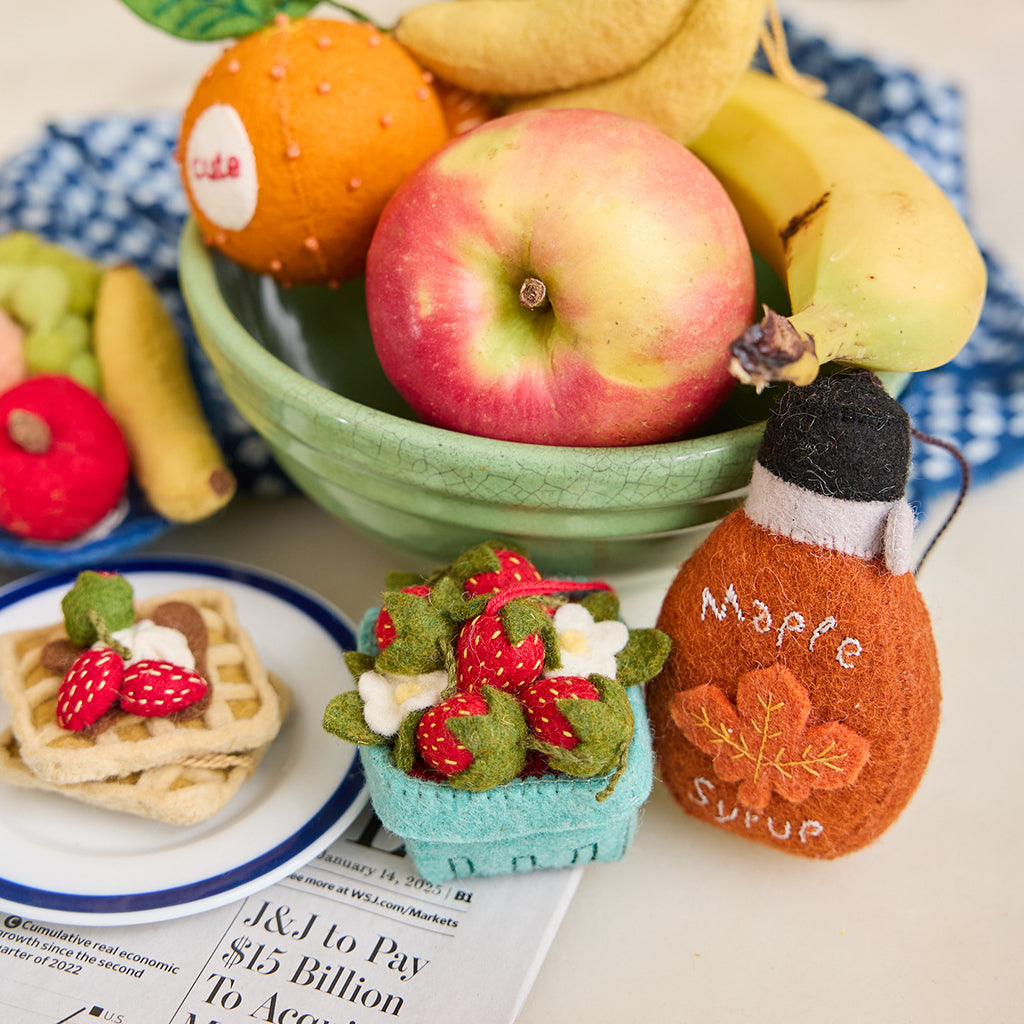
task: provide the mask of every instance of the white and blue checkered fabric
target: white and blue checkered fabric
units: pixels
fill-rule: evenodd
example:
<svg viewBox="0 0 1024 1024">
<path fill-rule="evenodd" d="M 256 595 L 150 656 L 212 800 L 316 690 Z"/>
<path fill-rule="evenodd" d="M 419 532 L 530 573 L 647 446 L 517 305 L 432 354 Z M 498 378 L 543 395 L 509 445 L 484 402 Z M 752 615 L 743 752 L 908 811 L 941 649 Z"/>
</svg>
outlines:
<svg viewBox="0 0 1024 1024">
<path fill-rule="evenodd" d="M 188 211 L 173 155 L 179 121 L 177 114 L 59 120 L 47 126 L 38 141 L 0 167 L 0 234 L 24 228 L 104 263 L 131 260 L 153 280 L 176 319 L 189 348 L 191 366 L 213 429 L 244 491 L 275 494 L 289 487 L 262 441 L 233 409 L 193 334 L 178 286 L 176 263 L 178 239 Z M 916 375 L 902 398 L 916 427 L 956 444 L 968 458 L 975 481 L 986 481 L 1024 461 L 1024 301 L 994 257 L 986 252 L 990 283 L 981 323 L 963 352 L 946 367 Z M 954 85 L 850 53 L 789 25 L 788 40 L 794 66 L 827 82 L 829 98 L 879 128 L 923 166 L 967 216 L 962 147 L 962 107 Z M 961 474 L 955 460 L 940 448 L 917 446 L 908 497 L 926 514 L 936 498 L 959 487 Z M 67 555 L 34 560 L 30 564 L 67 564 Z M 136 541 L 152 536 L 157 527 L 137 525 Z M 0 546 L 0 561 L 20 559 Z"/>
</svg>

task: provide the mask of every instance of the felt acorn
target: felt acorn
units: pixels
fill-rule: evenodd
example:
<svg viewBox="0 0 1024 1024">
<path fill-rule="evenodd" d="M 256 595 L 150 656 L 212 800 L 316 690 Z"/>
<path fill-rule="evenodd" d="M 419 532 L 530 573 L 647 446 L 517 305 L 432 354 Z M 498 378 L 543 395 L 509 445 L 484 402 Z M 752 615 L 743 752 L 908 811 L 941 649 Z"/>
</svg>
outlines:
<svg viewBox="0 0 1024 1024">
<path fill-rule="evenodd" d="M 940 677 L 930 618 L 910 568 L 914 516 L 904 498 L 912 439 L 907 414 L 870 372 L 858 370 L 830 375 L 784 393 L 769 416 L 745 505 L 725 518 L 680 569 L 663 602 L 657 626 L 673 639 L 667 663 L 646 693 L 660 775 L 678 804 L 688 813 L 708 823 L 787 852 L 813 858 L 832 858 L 868 845 L 897 818 L 916 789 L 928 763 L 939 719 Z"/>
</svg>

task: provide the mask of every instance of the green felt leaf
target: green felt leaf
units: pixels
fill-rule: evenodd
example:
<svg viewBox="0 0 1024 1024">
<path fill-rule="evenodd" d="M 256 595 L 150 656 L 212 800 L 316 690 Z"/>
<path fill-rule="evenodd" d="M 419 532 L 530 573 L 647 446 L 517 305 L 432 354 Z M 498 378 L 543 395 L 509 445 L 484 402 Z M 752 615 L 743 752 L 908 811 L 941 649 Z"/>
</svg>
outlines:
<svg viewBox="0 0 1024 1024">
<path fill-rule="evenodd" d="M 268 25 L 279 12 L 293 18 L 301 18 L 310 12 L 320 0 L 122 0 L 125 5 L 146 22 L 174 36 L 193 41 L 205 41 L 244 37 Z"/>
<path fill-rule="evenodd" d="M 388 744 L 389 739 L 376 733 L 367 726 L 363 714 L 363 703 L 358 691 L 345 691 L 331 699 L 325 710 L 323 718 L 323 728 L 328 732 L 346 741 L 363 746 L 379 746 Z"/>
<path fill-rule="evenodd" d="M 531 635 L 540 635 L 545 647 L 545 663 L 550 669 L 559 665 L 558 638 L 551 616 L 546 612 L 541 602 L 531 598 L 516 598 L 501 607 L 500 616 L 506 635 L 513 646 L 517 645 Z"/>
<path fill-rule="evenodd" d="M 374 669 L 375 665 L 373 656 L 359 651 L 349 651 L 344 654 L 345 663 L 354 680 L 358 680 L 363 673 Z"/>
<path fill-rule="evenodd" d="M 482 612 L 489 599 L 486 595 L 468 599 L 462 590 L 463 582 L 451 576 L 444 576 L 435 582 L 431 594 L 431 601 L 435 608 L 442 612 L 455 622 L 465 622 Z"/>
<path fill-rule="evenodd" d="M 671 646 L 671 639 L 665 632 L 655 629 L 638 629 L 630 631 L 626 646 L 616 654 L 617 669 L 617 680 L 625 686 L 642 684 L 655 677 L 661 670 L 668 656 Z"/>
<path fill-rule="evenodd" d="M 387 573 L 385 580 L 385 590 L 401 590 L 407 587 L 423 585 L 425 582 L 424 576 L 418 574 L 400 571 L 394 571 Z"/>
<path fill-rule="evenodd" d="M 417 754 L 416 737 L 416 730 L 426 710 L 421 710 L 410 713 L 404 718 L 394 739 L 392 754 L 395 764 L 401 771 L 408 772 L 413 768 Z"/>
<path fill-rule="evenodd" d="M 525 763 L 527 728 L 525 718 L 518 700 L 509 693 L 485 685 L 480 691 L 489 707 L 488 715 L 454 716 L 447 721 L 447 726 L 455 737 L 474 754 L 474 762 L 466 769 L 448 780 L 454 788 L 479 791 L 492 788 L 510 781 L 518 775 Z"/>
<path fill-rule="evenodd" d="M 614 592 L 608 591 L 593 591 L 579 601 L 590 613 L 595 622 L 608 621 L 618 619 L 620 614 L 620 600 Z"/>
<path fill-rule="evenodd" d="M 392 674 L 413 675 L 434 671 L 446 667 L 445 651 L 452 645 L 455 628 L 453 621 L 429 599 L 400 591 L 389 591 L 384 594 L 382 606 L 389 613 L 397 635 L 378 657 L 376 663 L 378 670 Z"/>
</svg>

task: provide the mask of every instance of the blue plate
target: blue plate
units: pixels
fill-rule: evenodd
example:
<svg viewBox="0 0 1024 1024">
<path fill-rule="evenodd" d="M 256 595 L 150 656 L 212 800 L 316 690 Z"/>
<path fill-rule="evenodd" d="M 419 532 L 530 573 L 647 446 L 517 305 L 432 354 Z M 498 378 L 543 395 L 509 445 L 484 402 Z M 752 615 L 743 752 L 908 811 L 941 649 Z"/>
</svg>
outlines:
<svg viewBox="0 0 1024 1024">
<path fill-rule="evenodd" d="M 341 835 L 367 803 L 356 749 L 322 730 L 323 709 L 334 694 L 352 685 L 341 655 L 356 647 L 353 626 L 343 615 L 309 591 L 283 579 L 248 567 L 214 560 L 135 558 L 95 564 L 94 568 L 120 572 L 131 582 L 139 599 L 186 588 L 215 587 L 229 592 L 266 668 L 288 684 L 294 698 L 290 715 L 259 767 L 217 816 L 196 826 L 174 826 L 86 805 L 57 794 L 3 785 L 3 813 L 0 817 L 0 910 L 34 919 L 69 924 L 123 924 L 159 921 L 207 910 L 255 893 L 309 861 Z M 36 575 L 0 590 L 0 634 L 61 621 L 60 599 L 75 581 L 75 570 Z M 7 706 L 0 710 L 0 727 L 8 727 Z"/>
</svg>

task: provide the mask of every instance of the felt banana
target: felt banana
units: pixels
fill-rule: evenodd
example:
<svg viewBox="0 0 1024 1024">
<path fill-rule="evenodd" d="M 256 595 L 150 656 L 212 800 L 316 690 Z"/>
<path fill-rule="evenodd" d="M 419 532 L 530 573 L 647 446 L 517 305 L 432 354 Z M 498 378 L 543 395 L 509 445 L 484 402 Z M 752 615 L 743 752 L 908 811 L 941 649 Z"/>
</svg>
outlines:
<svg viewBox="0 0 1024 1024">
<path fill-rule="evenodd" d="M 963 220 L 945 194 L 912 159 L 866 122 L 822 99 L 814 98 L 764 73 L 748 69 L 729 98 L 691 148 L 721 180 L 738 209 L 753 248 L 771 265 L 788 291 L 791 313 L 787 319 L 771 311 L 733 345 L 733 373 L 759 389 L 774 379 L 806 384 L 817 375 L 819 365 L 834 359 L 881 371 L 918 371 L 945 364 L 965 345 L 979 318 L 986 287 L 985 263 Z"/>
<path fill-rule="evenodd" d="M 511 110 L 538 107 L 580 107 L 604 109 L 647 121 L 671 137 L 684 144 L 700 132 L 727 97 L 756 52 L 766 17 L 767 0 L 693 0 L 674 34 L 645 61 L 633 69 L 608 80 L 525 99 L 511 104 Z"/>
<path fill-rule="evenodd" d="M 456 4 L 442 1 L 415 7 L 400 18 L 392 34 L 423 66 L 449 82 L 475 92 L 517 96 L 563 89 L 617 75 L 641 63 L 674 33 L 694 0 L 464 0 Z"/>
</svg>

